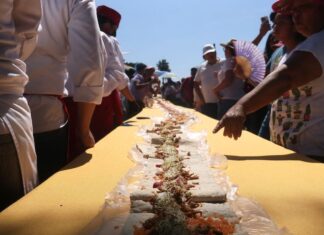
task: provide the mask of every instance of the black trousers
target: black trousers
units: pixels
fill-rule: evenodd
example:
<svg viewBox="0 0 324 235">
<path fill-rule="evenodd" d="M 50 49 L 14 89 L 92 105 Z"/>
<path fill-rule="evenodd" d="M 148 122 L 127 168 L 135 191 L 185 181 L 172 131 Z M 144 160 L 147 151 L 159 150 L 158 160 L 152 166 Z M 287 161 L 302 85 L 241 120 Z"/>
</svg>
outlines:
<svg viewBox="0 0 324 235">
<path fill-rule="evenodd" d="M 259 132 L 263 121 L 268 111 L 268 107 L 266 106 L 262 108 L 248 115 L 247 115 L 246 119 L 245 126 L 248 131 L 258 135 Z"/>
<path fill-rule="evenodd" d="M 127 119 L 128 119 L 136 115 L 141 112 L 144 107 L 145 107 L 144 103 L 140 101 L 134 102 L 129 102 L 128 100 L 128 110 Z"/>
<path fill-rule="evenodd" d="M 24 195 L 23 184 L 19 162 L 17 152 L 12 138 L 10 134 L 6 134 L 4 135 L 0 135 L 0 211 L 1 211 L 16 201 Z"/>
<path fill-rule="evenodd" d="M 37 164 L 39 180 L 40 183 L 44 181 L 52 175 L 61 169 L 62 167 L 66 165 L 67 161 L 68 139 L 68 123 L 65 126 L 59 129 L 47 132 L 40 133 L 34 134 L 35 146 L 37 157 Z"/>
<path fill-rule="evenodd" d="M 218 103 L 205 103 L 205 104 L 201 106 L 201 113 L 214 119 L 217 119 L 218 107 Z"/>
</svg>

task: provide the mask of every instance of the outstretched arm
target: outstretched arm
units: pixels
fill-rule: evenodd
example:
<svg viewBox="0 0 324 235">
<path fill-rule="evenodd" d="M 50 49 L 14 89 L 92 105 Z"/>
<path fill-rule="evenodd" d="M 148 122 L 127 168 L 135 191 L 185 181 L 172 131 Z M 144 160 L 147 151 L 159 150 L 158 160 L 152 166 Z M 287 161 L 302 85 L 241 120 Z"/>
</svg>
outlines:
<svg viewBox="0 0 324 235">
<path fill-rule="evenodd" d="M 244 123 L 246 115 L 255 111 L 271 102 L 279 97 L 285 92 L 293 88 L 295 88 L 305 84 L 319 77 L 323 72 L 320 64 L 313 54 L 306 52 L 297 51 L 287 60 L 285 64 L 280 66 L 277 70 L 267 76 L 263 82 L 259 84 L 256 88 L 242 98 L 225 114 L 213 131 L 214 134 L 224 127 L 224 135 L 235 139 L 239 138 L 244 127 Z"/>
</svg>

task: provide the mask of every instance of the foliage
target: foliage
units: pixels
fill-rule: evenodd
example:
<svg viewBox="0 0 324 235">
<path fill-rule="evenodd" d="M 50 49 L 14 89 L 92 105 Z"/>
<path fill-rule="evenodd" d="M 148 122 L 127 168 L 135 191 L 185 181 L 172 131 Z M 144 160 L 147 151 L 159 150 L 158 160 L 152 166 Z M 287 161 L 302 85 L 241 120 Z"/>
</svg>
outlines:
<svg viewBox="0 0 324 235">
<path fill-rule="evenodd" d="M 164 59 L 160 60 L 157 64 L 157 66 L 158 70 L 162 71 L 171 72 L 171 70 L 169 66 L 169 64 L 166 59 Z"/>
</svg>

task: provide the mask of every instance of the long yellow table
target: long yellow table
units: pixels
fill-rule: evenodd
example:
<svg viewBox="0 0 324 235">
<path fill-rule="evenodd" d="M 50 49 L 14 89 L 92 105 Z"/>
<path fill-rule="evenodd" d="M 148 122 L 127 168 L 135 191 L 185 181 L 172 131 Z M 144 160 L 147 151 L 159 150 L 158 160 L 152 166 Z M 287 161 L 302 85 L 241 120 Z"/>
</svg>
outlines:
<svg viewBox="0 0 324 235">
<path fill-rule="evenodd" d="M 103 206 L 105 194 L 113 189 L 122 177 L 134 165 L 127 157 L 131 146 L 143 140 L 135 134 L 140 126 L 152 124 L 150 120 L 132 118 L 128 123 L 133 126 L 121 126 L 107 136 L 95 146 L 20 200 L 8 208 L 0 214 L 0 235 L 24 235 L 79 234 L 96 216 Z M 287 150 L 247 132 L 237 141 L 223 137 L 221 133 L 214 135 L 210 132 L 217 122 L 199 113 L 195 113 L 201 120 L 191 128 L 195 130 L 205 130 L 209 133 L 207 138 L 212 152 L 226 155 L 229 159 L 227 172 L 232 182 L 238 185 L 240 195 L 256 200 L 280 227 L 285 226 L 292 234 L 309 235 L 324 235 L 324 164 L 313 161 L 306 157 Z M 155 109 L 145 109 L 137 116 L 153 117 L 162 115 L 162 111 Z"/>
</svg>

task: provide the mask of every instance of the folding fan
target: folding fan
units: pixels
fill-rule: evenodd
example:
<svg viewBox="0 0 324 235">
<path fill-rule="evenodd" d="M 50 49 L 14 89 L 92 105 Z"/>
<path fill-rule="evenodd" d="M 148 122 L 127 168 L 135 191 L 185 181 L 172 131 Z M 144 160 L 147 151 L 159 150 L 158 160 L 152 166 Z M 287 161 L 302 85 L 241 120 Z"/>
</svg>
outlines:
<svg viewBox="0 0 324 235">
<path fill-rule="evenodd" d="M 262 52 L 253 43 L 245 41 L 241 41 L 235 40 L 234 42 L 233 40 L 236 56 L 239 57 L 243 58 L 242 57 L 248 61 L 250 65 L 251 70 L 250 75 L 248 79 L 252 80 L 253 82 L 258 84 L 259 83 L 263 80 L 265 75 L 266 67 L 264 56 Z"/>
</svg>

